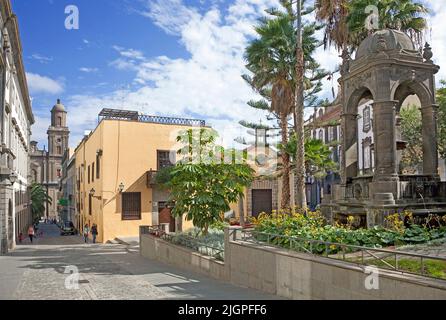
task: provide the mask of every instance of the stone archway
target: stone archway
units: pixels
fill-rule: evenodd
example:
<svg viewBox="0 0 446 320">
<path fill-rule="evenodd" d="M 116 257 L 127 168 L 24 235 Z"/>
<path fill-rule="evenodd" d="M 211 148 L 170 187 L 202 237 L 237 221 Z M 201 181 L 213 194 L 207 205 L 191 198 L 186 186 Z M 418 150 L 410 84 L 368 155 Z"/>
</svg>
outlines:
<svg viewBox="0 0 446 320">
<path fill-rule="evenodd" d="M 375 32 L 362 42 L 357 51 L 354 59 L 349 59 L 345 64 L 340 81 L 342 89 L 342 104 L 341 125 L 342 131 L 341 184 L 334 187 L 333 200 L 325 214 L 329 217 L 354 212 L 360 215 L 366 215 L 382 205 L 381 214 L 385 215 L 385 210 L 397 211 L 410 207 L 411 200 L 415 207 L 419 203 L 415 189 L 421 183 L 426 192 L 421 197 L 431 197 L 433 207 L 438 197 L 433 190 L 439 186 L 437 147 L 437 134 L 435 92 L 435 74 L 439 71 L 439 67 L 433 63 L 430 46 L 426 44 L 423 51 L 418 50 L 408 36 L 399 31 L 386 29 Z M 416 94 L 420 98 L 423 126 L 423 176 L 415 178 L 399 174 L 399 163 L 397 153 L 398 145 L 397 113 L 407 96 Z M 358 158 L 358 105 L 365 96 L 371 100 L 373 133 L 372 137 L 374 169 L 368 176 L 361 175 L 354 153 Z"/>
<path fill-rule="evenodd" d="M 435 94 L 433 94 L 434 88 L 428 89 L 422 80 L 426 78 L 428 74 L 423 74 L 418 77 L 415 71 L 414 71 L 412 80 L 399 81 L 391 91 L 395 101 L 398 101 L 397 112 L 406 98 L 410 95 L 415 95 L 419 98 L 421 105 L 422 126 L 423 148 L 423 175 L 430 176 L 434 179 L 438 179 L 438 154 L 437 131 L 437 108 Z"/>
</svg>

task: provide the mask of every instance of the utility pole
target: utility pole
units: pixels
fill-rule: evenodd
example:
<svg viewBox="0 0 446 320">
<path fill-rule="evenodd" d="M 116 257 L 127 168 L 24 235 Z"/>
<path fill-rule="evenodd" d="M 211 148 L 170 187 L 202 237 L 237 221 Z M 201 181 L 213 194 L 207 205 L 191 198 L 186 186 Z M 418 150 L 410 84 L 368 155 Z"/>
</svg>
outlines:
<svg viewBox="0 0 446 320">
<path fill-rule="evenodd" d="M 297 8 L 296 16 L 297 24 L 297 28 L 296 32 L 297 36 L 296 43 L 296 78 L 295 101 L 295 128 L 297 141 L 296 168 L 297 191 L 296 196 L 296 206 L 305 210 L 307 206 L 305 182 L 305 141 L 304 118 L 304 62 L 302 22 L 302 0 L 296 0 Z"/>
</svg>

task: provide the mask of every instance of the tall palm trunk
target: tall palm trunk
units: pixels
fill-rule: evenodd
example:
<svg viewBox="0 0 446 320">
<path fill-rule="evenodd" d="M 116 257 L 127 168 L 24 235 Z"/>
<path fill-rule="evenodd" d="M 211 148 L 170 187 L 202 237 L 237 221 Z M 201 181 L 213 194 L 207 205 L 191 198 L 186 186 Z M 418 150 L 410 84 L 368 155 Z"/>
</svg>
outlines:
<svg viewBox="0 0 446 320">
<path fill-rule="evenodd" d="M 282 192 L 281 205 L 281 209 L 287 210 L 290 209 L 290 155 L 283 150 L 281 154 L 282 160 L 283 171 L 282 180 Z M 281 123 L 282 145 L 285 146 L 288 142 L 288 115 L 282 112 L 280 121 Z"/>
<path fill-rule="evenodd" d="M 296 181 L 296 207 L 306 210 L 307 206 L 305 184 L 305 143 L 304 120 L 304 56 L 302 44 L 302 39 L 301 0 L 297 0 L 297 39 L 296 54 L 297 58 L 296 69 L 296 87 L 295 98 L 296 102 L 295 109 L 295 128 L 297 140 L 296 169 L 295 177 Z"/>
</svg>

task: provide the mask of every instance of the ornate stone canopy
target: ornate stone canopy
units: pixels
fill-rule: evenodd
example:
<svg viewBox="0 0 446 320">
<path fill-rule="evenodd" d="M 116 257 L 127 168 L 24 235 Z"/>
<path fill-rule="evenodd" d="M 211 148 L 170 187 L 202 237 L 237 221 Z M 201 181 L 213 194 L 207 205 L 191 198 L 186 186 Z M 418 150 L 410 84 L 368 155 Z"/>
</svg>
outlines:
<svg viewBox="0 0 446 320">
<path fill-rule="evenodd" d="M 417 95 L 421 102 L 423 137 L 423 175 L 428 176 L 432 181 L 438 179 L 437 134 L 436 114 L 437 110 L 435 94 L 435 75 L 439 70 L 439 66 L 435 65 L 432 60 L 433 55 L 430 47 L 427 43 L 423 50 L 418 50 L 410 38 L 405 34 L 399 31 L 386 29 L 375 32 L 363 41 L 357 50 L 355 60 L 349 60 L 344 67 L 341 81 L 343 92 L 343 104 L 342 123 L 343 139 L 342 143 L 343 153 L 341 168 L 341 178 L 344 186 L 358 177 L 358 162 L 350 156 L 355 154 L 358 142 L 357 129 L 358 105 L 362 99 L 367 98 L 373 100 L 373 115 L 375 166 L 375 170 L 370 188 L 370 198 L 384 193 L 393 195 L 395 199 L 399 199 L 401 189 L 399 184 L 400 178 L 398 173 L 397 158 L 397 140 L 396 123 L 397 115 L 402 104 L 409 95 Z"/>
</svg>

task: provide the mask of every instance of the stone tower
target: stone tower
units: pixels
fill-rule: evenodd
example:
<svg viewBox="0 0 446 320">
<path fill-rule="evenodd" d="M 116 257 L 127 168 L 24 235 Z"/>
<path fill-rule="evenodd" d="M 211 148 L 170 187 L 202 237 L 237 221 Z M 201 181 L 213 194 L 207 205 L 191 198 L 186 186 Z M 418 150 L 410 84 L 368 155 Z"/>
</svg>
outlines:
<svg viewBox="0 0 446 320">
<path fill-rule="evenodd" d="M 59 184 L 62 175 L 62 161 L 65 153 L 69 147 L 69 130 L 67 124 L 67 112 L 59 98 L 51 111 L 51 124 L 47 131 L 48 139 L 48 149 L 41 150 L 37 148 L 37 142 L 31 142 L 30 158 L 31 162 L 31 173 L 32 181 L 39 183 L 47 187 L 48 194 L 52 199 L 52 203 L 46 210 L 46 216 L 49 218 L 58 218 Z"/>
<path fill-rule="evenodd" d="M 48 130 L 48 151 L 50 157 L 62 157 L 64 153 L 67 149 L 69 145 L 69 130 L 67 126 L 67 113 L 64 106 L 58 98 L 56 105 L 52 108 L 51 113 L 51 125 Z"/>
</svg>

